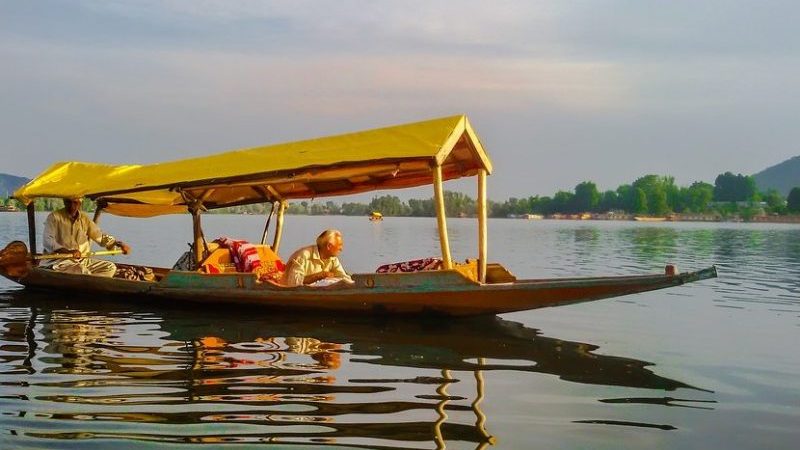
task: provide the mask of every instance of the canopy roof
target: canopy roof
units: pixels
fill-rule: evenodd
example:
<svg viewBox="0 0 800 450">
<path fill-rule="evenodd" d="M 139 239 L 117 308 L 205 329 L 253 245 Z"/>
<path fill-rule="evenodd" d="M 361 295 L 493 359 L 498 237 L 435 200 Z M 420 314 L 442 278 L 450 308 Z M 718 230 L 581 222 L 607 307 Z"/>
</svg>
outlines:
<svg viewBox="0 0 800 450">
<path fill-rule="evenodd" d="M 432 168 L 441 164 L 444 180 L 475 175 L 481 168 L 491 173 L 491 163 L 466 116 L 459 115 L 420 122 L 314 139 L 231 151 L 208 156 L 148 165 L 113 165 L 79 162 L 60 162 L 53 165 L 14 193 L 14 197 L 27 204 L 37 197 L 92 198 L 112 214 L 139 217 L 185 212 L 190 205 L 199 201 L 207 209 L 288 199 L 313 198 L 357 193 L 380 189 L 396 189 L 432 184 Z"/>
</svg>

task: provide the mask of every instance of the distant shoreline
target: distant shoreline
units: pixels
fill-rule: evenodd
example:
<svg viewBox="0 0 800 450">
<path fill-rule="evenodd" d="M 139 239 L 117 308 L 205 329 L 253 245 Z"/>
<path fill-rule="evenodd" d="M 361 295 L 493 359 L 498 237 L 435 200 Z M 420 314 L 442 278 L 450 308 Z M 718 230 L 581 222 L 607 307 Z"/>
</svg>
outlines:
<svg viewBox="0 0 800 450">
<path fill-rule="evenodd" d="M 627 214 L 555 214 L 547 216 L 529 215 L 502 217 L 489 217 L 493 219 L 526 220 L 534 221 L 543 220 L 603 221 L 624 221 L 648 223 L 681 222 L 728 223 L 779 223 L 800 224 L 800 215 L 772 216 L 757 216 L 747 219 L 736 216 L 725 218 L 720 216 L 699 214 L 683 215 L 676 214 L 664 217 L 658 216 L 639 216 Z M 327 214 L 314 215 L 310 214 L 293 214 L 287 213 L 287 215 L 298 216 L 313 216 L 322 217 L 327 216 L 362 217 L 357 215 Z M 0 213 L 25 213 L 25 210 L 0 208 Z M 432 218 L 431 216 L 384 216 L 384 218 L 405 217 Z M 262 215 L 260 214 L 232 213 L 216 213 L 222 215 Z M 466 216 L 462 217 L 448 216 L 448 218 L 475 218 L 475 216 Z M 40 212 L 50 212 L 48 211 L 36 211 Z"/>
</svg>

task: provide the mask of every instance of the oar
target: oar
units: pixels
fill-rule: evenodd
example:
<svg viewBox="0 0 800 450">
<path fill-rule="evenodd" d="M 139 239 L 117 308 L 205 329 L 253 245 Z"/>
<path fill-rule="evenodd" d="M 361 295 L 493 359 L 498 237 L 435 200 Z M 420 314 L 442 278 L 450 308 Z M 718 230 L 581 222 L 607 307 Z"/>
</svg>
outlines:
<svg viewBox="0 0 800 450">
<path fill-rule="evenodd" d="M 70 253 L 56 253 L 52 254 L 33 255 L 33 259 L 39 260 L 44 259 L 73 259 L 74 255 Z M 94 256 L 101 256 L 122 254 L 124 251 L 117 249 L 119 250 L 111 250 L 91 252 L 87 254 L 82 254 L 80 258 L 84 258 Z"/>
</svg>

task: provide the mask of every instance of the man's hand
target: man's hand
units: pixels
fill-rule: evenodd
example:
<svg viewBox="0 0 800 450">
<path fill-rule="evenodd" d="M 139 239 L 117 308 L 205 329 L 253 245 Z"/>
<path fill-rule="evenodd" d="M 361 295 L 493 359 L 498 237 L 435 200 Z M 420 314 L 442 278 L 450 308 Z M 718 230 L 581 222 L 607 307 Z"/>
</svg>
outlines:
<svg viewBox="0 0 800 450">
<path fill-rule="evenodd" d="M 131 250 L 129 246 L 125 243 L 120 241 L 117 241 L 115 245 L 120 248 L 125 255 L 129 254 Z"/>
<path fill-rule="evenodd" d="M 304 279 L 303 284 L 307 285 L 312 284 L 316 282 L 330 277 L 334 277 L 336 275 L 332 272 L 328 271 L 323 271 L 307 275 Z"/>
<path fill-rule="evenodd" d="M 83 256 L 79 250 L 73 250 L 65 248 L 59 248 L 54 251 L 55 254 L 71 254 L 73 259 L 79 259 Z"/>
</svg>

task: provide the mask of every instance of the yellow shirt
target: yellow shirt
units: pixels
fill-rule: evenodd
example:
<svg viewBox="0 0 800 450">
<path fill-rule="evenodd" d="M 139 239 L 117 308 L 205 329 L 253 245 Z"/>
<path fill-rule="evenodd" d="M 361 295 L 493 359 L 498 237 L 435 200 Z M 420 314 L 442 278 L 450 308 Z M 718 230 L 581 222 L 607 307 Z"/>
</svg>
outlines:
<svg viewBox="0 0 800 450">
<path fill-rule="evenodd" d="M 343 268 L 338 258 L 334 256 L 326 259 L 321 258 L 317 245 L 313 245 L 301 248 L 292 254 L 288 261 L 284 276 L 284 284 L 288 286 L 302 286 L 305 276 L 326 271 L 334 273 L 334 277 L 343 279 L 348 281 L 352 281 L 350 277 Z"/>
</svg>

